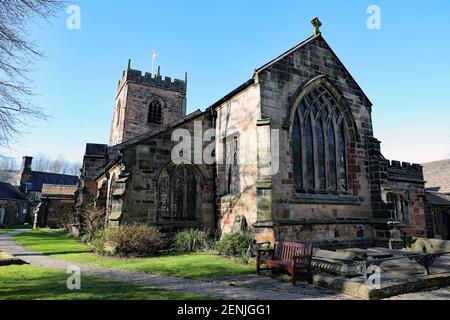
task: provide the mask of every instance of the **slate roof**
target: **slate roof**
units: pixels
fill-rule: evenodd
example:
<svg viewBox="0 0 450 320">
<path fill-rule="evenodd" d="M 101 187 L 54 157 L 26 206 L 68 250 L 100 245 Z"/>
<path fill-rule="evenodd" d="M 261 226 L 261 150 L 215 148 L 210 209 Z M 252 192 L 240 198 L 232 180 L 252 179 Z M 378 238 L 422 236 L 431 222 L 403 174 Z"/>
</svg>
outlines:
<svg viewBox="0 0 450 320">
<path fill-rule="evenodd" d="M 450 195 L 434 192 L 426 192 L 426 198 L 428 203 L 433 205 L 442 206 L 450 206 Z"/>
<path fill-rule="evenodd" d="M 445 160 L 437 161 L 428 163 L 422 164 L 423 168 L 424 178 L 427 181 L 426 186 L 427 189 L 441 193 L 450 194 L 450 159 Z"/>
<path fill-rule="evenodd" d="M 3 200 L 8 200 L 25 201 L 26 199 L 18 189 L 17 187 L 11 185 L 11 184 L 0 182 L 0 199 Z"/>
<path fill-rule="evenodd" d="M 60 185 L 76 185 L 78 178 L 77 176 L 58 174 L 33 171 L 32 170 L 30 181 L 27 187 L 29 191 L 41 191 L 43 184 Z"/>
<path fill-rule="evenodd" d="M 14 186 L 19 186 L 20 184 L 20 171 L 18 170 L 2 170 L 4 171 L 0 171 L 0 182 L 6 183 L 10 184 Z"/>
<path fill-rule="evenodd" d="M 128 140 L 110 148 L 112 150 L 122 150 L 128 147 L 138 143 L 145 139 L 150 138 L 167 130 L 168 129 L 173 128 L 195 118 L 207 112 L 208 111 L 203 111 L 197 110 L 185 116 L 170 123 L 161 126 L 146 133 L 129 140 Z"/>
<path fill-rule="evenodd" d="M 260 73 L 268 69 L 275 64 L 308 44 L 317 39 L 323 41 L 327 48 L 341 65 L 344 69 L 350 78 L 363 94 L 366 99 L 370 105 L 374 105 L 373 104 L 365 93 L 362 89 L 359 84 L 354 78 L 350 72 L 342 62 L 325 39 L 320 32 L 318 35 L 314 35 L 309 37 L 302 42 L 273 59 L 259 68 L 255 69 L 255 74 Z"/>
</svg>

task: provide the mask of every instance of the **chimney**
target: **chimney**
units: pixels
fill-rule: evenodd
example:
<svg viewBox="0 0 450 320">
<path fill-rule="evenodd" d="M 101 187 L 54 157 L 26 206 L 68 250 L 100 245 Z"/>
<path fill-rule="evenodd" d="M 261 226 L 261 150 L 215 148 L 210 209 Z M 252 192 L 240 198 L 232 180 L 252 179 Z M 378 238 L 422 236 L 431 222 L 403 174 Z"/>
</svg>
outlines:
<svg viewBox="0 0 450 320">
<path fill-rule="evenodd" d="M 25 172 L 31 172 L 32 168 L 32 163 L 33 157 L 28 156 L 24 156 L 23 158 L 22 167 L 22 173 Z"/>
<path fill-rule="evenodd" d="M 33 157 L 25 156 L 24 158 L 23 156 L 22 168 L 20 178 L 20 188 L 21 192 L 26 193 L 28 184 L 29 183 L 31 179 L 32 163 Z"/>
</svg>

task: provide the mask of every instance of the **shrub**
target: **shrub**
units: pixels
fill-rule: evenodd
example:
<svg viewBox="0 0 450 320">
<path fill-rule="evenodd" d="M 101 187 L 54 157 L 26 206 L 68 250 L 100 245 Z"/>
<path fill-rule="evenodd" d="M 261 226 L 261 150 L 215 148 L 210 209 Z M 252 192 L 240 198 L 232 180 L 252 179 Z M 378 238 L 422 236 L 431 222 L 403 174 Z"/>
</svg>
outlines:
<svg viewBox="0 0 450 320">
<path fill-rule="evenodd" d="M 252 256 L 252 249 L 255 242 L 254 237 L 254 232 L 250 231 L 240 231 L 224 235 L 220 240 L 216 242 L 215 248 L 219 253 L 220 255 L 231 256 L 236 257 L 244 261 L 248 261 Z"/>
<path fill-rule="evenodd" d="M 175 250 L 181 252 L 196 252 L 205 250 L 210 249 L 210 241 L 208 235 L 204 232 L 199 230 L 193 229 L 189 229 L 191 230 L 187 230 L 179 232 L 175 235 Z"/>
<path fill-rule="evenodd" d="M 156 227 L 140 224 L 130 224 L 128 225 L 123 225 L 116 228 L 109 228 L 97 231 L 92 241 L 92 245 L 96 253 L 104 255 L 123 257 L 147 257 L 157 255 L 164 247 L 164 240 L 162 235 Z"/>
<path fill-rule="evenodd" d="M 75 228 L 77 225 L 75 219 L 72 213 L 64 213 L 61 218 L 59 223 L 59 227 L 62 228 L 66 229 L 67 232 L 72 233 L 74 227 Z"/>
<path fill-rule="evenodd" d="M 82 209 L 81 213 L 83 233 L 87 235 L 87 241 L 91 241 L 95 233 L 104 228 L 105 224 L 105 211 L 92 205 L 91 205 Z"/>
</svg>

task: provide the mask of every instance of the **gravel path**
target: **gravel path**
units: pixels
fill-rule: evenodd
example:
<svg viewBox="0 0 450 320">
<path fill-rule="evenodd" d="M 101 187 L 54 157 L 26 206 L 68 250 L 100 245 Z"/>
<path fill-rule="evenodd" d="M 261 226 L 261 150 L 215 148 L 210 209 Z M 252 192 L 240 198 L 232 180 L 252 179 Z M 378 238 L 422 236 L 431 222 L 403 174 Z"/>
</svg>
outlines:
<svg viewBox="0 0 450 320">
<path fill-rule="evenodd" d="M 202 280 L 194 280 L 163 276 L 138 272 L 117 270 L 102 267 L 71 262 L 35 253 L 31 251 L 11 238 L 15 235 L 28 230 L 18 230 L 13 232 L 0 235 L 0 249 L 13 255 L 32 265 L 63 271 L 67 271 L 69 267 L 76 266 L 81 269 L 82 274 L 119 281 L 126 282 L 148 287 L 188 292 L 204 296 L 214 297 L 226 300 L 343 300 L 354 299 L 353 297 L 317 287 L 301 283 L 294 287 L 289 283 L 278 281 L 269 277 L 259 277 L 255 275 L 241 276 Z"/>
</svg>

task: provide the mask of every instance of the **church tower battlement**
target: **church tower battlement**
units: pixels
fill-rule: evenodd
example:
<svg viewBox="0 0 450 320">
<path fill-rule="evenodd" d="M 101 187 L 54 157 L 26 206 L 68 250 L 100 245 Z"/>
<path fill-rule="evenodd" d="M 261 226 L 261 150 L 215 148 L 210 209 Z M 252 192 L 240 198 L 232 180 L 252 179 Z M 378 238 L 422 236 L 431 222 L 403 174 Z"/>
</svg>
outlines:
<svg viewBox="0 0 450 320">
<path fill-rule="evenodd" d="M 184 81 L 161 76 L 159 66 L 157 74 L 145 73 L 131 68 L 131 61 L 129 61 L 127 70 L 123 72 L 122 78 L 118 84 L 111 127 L 109 145 L 113 146 L 124 142 L 146 133 L 162 125 L 173 122 L 186 115 L 187 74 Z"/>
</svg>

